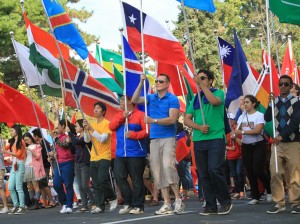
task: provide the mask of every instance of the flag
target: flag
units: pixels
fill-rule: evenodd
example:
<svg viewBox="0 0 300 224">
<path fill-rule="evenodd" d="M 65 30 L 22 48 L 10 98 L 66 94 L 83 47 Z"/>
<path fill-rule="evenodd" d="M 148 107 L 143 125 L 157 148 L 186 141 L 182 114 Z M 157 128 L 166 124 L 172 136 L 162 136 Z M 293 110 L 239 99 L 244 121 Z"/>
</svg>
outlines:
<svg viewBox="0 0 300 224">
<path fill-rule="evenodd" d="M 232 67 L 234 56 L 234 51 L 235 51 L 233 46 L 224 40 L 222 38 L 218 37 L 218 44 L 220 55 L 221 60 L 222 64 L 222 68 L 224 75 L 225 76 L 221 78 L 223 79 L 225 85 L 228 87 L 228 85 L 230 77 L 232 71 Z"/>
<path fill-rule="evenodd" d="M 97 80 L 91 76 L 89 76 L 84 72 L 68 61 L 65 61 L 67 70 L 68 70 L 71 80 L 69 80 L 67 73 L 63 66 L 63 75 L 64 79 L 66 96 L 65 99 L 65 105 L 70 106 L 74 108 L 78 108 L 74 95 L 76 94 L 81 107 L 84 113 L 90 116 L 94 116 L 94 111 L 93 113 L 95 103 L 100 101 L 106 104 L 107 110 L 105 117 L 110 121 L 119 110 L 119 104 L 118 100 L 115 95 Z M 72 81 L 75 92 L 73 92 L 72 86 L 70 85 Z"/>
<path fill-rule="evenodd" d="M 82 59 L 86 59 L 88 56 L 88 50 L 86 45 L 82 37 L 75 26 L 71 19 L 67 14 L 61 5 L 59 4 L 58 0 L 43 0 L 43 4 L 47 12 L 47 16 L 48 16 L 56 38 L 61 41 L 67 44 L 72 48 L 79 54 Z"/>
<path fill-rule="evenodd" d="M 109 72 L 102 67 L 90 53 L 89 54 L 89 60 L 90 70 L 91 76 L 98 80 L 99 81 L 107 88 L 111 91 L 121 95 L 123 94 L 123 90 L 121 88 L 114 79 L 114 75 L 109 73 Z"/>
<path fill-rule="evenodd" d="M 216 9 L 214 5 L 213 0 L 184 0 L 184 5 L 188 7 L 194 8 L 196 9 L 205 11 L 213 13 L 217 10 Z M 182 0 L 177 0 L 178 2 L 182 2 Z"/>
<path fill-rule="evenodd" d="M 122 57 L 121 55 L 111 51 L 101 48 L 102 64 L 105 69 L 112 73 L 114 73 L 113 68 L 114 65 L 116 67 L 118 71 L 123 72 L 123 64 Z M 97 52 L 97 47 L 99 46 L 96 46 L 96 54 Z M 100 61 L 99 61 L 96 56 L 97 61 L 100 63 Z M 99 53 L 99 50 L 98 51 Z"/>
<path fill-rule="evenodd" d="M 282 66 L 281 69 L 281 74 L 284 75 L 288 75 L 292 78 L 294 83 L 297 83 L 297 78 L 296 76 L 298 71 L 297 70 L 297 69 L 294 58 L 292 46 L 291 41 L 289 38 L 285 53 L 283 60 Z"/>
<path fill-rule="evenodd" d="M 239 107 L 239 97 L 243 95 L 252 94 L 257 82 L 256 81 L 253 75 L 249 64 L 244 53 L 240 43 L 236 34 L 236 30 L 234 28 L 234 39 L 235 43 L 234 56 L 232 67 L 232 71 L 229 82 L 225 102 L 225 107 L 229 109 L 227 110 L 235 115 Z"/>
<path fill-rule="evenodd" d="M 183 65 L 185 61 L 186 57 L 184 50 L 181 44 L 165 27 L 160 24 L 153 18 L 147 14 L 143 13 L 142 24 L 143 24 L 144 48 L 145 52 L 147 52 L 152 59 L 169 64 Z M 140 11 L 132 6 L 128 4 L 123 2 L 123 6 L 125 19 L 128 38 L 128 41 L 132 49 L 136 52 L 141 52 L 142 48 L 141 43 L 141 24 Z"/>
<path fill-rule="evenodd" d="M 185 79 L 187 80 L 193 93 L 197 93 L 197 86 L 195 81 L 193 80 L 195 72 L 193 66 L 191 62 L 186 57 L 185 65 L 184 63 L 183 68 L 187 71 L 185 72 L 184 73 Z"/>
<path fill-rule="evenodd" d="M 142 66 L 141 66 L 139 61 L 134 53 L 130 47 L 129 44 L 124 36 L 123 37 L 123 44 L 125 60 L 125 65 L 126 85 L 126 90 L 124 90 L 127 96 L 132 97 L 140 81 L 140 76 L 143 72 Z M 148 92 L 149 88 L 149 82 L 147 78 L 146 80 L 146 92 Z M 141 96 L 144 96 L 144 91 L 141 91 Z"/>
<path fill-rule="evenodd" d="M 288 23 L 293 24 L 300 25 L 300 2 L 297 0 L 270 0 L 269 2 L 270 6 L 270 10 L 277 16 L 279 17 L 279 21 L 282 23 Z"/>
<path fill-rule="evenodd" d="M 184 131 L 181 131 L 176 137 L 176 161 L 179 162 L 183 159 L 189 155 L 191 148 L 186 145 L 186 141 L 188 137 L 186 135 Z"/>
<path fill-rule="evenodd" d="M 75 125 L 76 125 L 77 117 L 77 111 L 75 110 L 71 118 L 70 123 L 71 123 Z"/>
<path fill-rule="evenodd" d="M 16 90 L 0 82 L 0 122 L 13 123 L 20 123 L 24 125 L 33 126 L 38 126 L 36 115 L 35 115 L 31 100 Z M 36 110 L 39 121 L 42 128 L 49 129 L 48 124 L 47 117 L 36 103 L 34 103 L 35 110 Z M 50 128 L 51 130 L 55 127 L 50 120 Z"/>
</svg>

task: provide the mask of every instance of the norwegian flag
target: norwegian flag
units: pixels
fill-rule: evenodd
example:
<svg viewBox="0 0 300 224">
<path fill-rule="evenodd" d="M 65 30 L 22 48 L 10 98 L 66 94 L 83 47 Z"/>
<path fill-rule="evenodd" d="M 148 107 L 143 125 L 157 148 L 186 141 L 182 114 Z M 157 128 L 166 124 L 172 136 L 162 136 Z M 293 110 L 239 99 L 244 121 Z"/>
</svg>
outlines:
<svg viewBox="0 0 300 224">
<path fill-rule="evenodd" d="M 70 81 L 67 73 L 63 65 L 63 72 L 65 87 L 66 96 L 65 99 L 65 104 L 74 108 L 78 108 L 74 95 L 76 94 L 81 107 L 84 113 L 90 116 L 94 116 L 94 111 L 93 113 L 95 103 L 100 101 L 106 104 L 107 110 L 105 117 L 110 121 L 119 110 L 119 104 L 118 100 L 114 94 L 98 81 L 94 77 L 88 76 L 85 72 L 81 70 L 71 63 L 65 59 L 66 66 L 70 76 Z M 72 89 L 71 83 L 72 81 L 74 88 L 75 94 Z"/>
</svg>

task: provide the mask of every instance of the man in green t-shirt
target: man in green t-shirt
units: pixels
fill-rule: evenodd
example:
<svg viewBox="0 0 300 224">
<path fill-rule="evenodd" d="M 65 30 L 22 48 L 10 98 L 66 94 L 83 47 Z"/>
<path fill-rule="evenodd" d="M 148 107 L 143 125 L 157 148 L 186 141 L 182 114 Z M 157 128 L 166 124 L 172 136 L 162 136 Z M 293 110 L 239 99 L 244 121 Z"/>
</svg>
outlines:
<svg viewBox="0 0 300 224">
<path fill-rule="evenodd" d="M 199 214 L 204 215 L 208 215 L 217 214 L 221 215 L 229 213 L 232 207 L 231 199 L 223 170 L 223 164 L 225 160 L 225 149 L 226 151 L 225 138 L 224 111 L 224 91 L 212 88 L 212 84 L 214 80 L 214 74 L 207 70 L 199 70 L 194 79 L 201 91 L 193 99 L 187 109 L 184 121 L 185 125 L 193 129 L 194 133 L 193 137 L 195 158 L 200 180 L 203 186 L 203 191 L 206 204 L 204 211 Z M 221 207 L 218 211 L 217 200 L 219 201 Z M 203 116 L 200 108 L 202 108 Z"/>
</svg>

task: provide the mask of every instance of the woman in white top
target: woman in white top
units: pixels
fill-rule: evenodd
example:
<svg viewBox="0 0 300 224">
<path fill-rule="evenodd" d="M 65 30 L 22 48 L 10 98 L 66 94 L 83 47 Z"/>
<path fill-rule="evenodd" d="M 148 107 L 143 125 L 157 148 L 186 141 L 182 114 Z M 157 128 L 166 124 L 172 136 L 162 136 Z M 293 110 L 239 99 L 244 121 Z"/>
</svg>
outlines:
<svg viewBox="0 0 300 224">
<path fill-rule="evenodd" d="M 243 162 L 245 166 L 250 184 L 252 200 L 247 203 L 253 205 L 258 203 L 260 196 L 257 180 L 259 179 L 262 182 L 267 192 L 267 200 L 272 201 L 271 191 L 270 186 L 270 179 L 267 177 L 265 169 L 266 161 L 266 144 L 263 137 L 263 129 L 265 124 L 264 115 L 260 112 L 256 110 L 260 103 L 253 95 L 246 95 L 244 98 L 244 102 L 245 110 L 243 114 L 239 118 L 237 123 L 239 128 L 233 132 L 237 135 L 242 134 L 242 154 Z"/>
</svg>

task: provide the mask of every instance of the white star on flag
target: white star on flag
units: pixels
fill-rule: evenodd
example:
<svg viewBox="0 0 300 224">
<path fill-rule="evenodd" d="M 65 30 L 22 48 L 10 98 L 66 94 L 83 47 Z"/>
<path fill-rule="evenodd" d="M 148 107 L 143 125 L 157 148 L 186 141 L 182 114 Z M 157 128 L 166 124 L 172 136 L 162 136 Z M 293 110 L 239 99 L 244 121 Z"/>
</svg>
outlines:
<svg viewBox="0 0 300 224">
<path fill-rule="evenodd" d="M 135 20 L 137 20 L 137 18 L 134 18 L 134 17 L 133 13 L 130 17 L 129 15 L 129 18 L 131 22 L 131 23 L 135 24 Z"/>
</svg>

